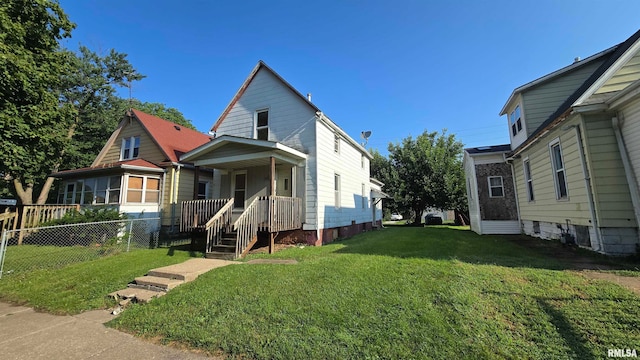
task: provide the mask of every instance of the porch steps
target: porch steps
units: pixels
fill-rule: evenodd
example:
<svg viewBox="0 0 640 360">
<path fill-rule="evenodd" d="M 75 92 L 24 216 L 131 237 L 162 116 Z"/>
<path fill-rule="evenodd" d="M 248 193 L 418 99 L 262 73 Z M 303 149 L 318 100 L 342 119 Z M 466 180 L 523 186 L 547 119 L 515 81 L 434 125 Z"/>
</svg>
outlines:
<svg viewBox="0 0 640 360">
<path fill-rule="evenodd" d="M 216 259 L 190 259 L 182 263 L 154 269 L 150 270 L 146 276 L 138 277 L 126 288 L 109 294 L 109 296 L 114 298 L 120 302 L 119 311 L 130 302 L 134 302 L 145 303 L 150 301 L 154 298 L 162 296 L 172 289 L 184 283 L 195 280 L 198 276 L 211 270 L 220 267 L 232 264 L 240 264 L 236 262 Z"/>
<path fill-rule="evenodd" d="M 205 257 L 208 259 L 212 259 L 231 260 L 235 258 L 235 254 L 237 241 L 237 232 L 230 232 L 225 234 L 224 234 L 220 242 L 220 244 L 212 246 L 212 251 L 207 251 Z"/>
</svg>

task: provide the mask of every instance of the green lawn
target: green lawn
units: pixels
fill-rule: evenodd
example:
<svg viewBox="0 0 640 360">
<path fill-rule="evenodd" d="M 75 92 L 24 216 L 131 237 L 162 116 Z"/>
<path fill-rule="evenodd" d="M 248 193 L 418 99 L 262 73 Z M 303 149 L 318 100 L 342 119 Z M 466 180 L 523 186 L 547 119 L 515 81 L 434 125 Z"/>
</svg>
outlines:
<svg viewBox="0 0 640 360">
<path fill-rule="evenodd" d="M 168 249 L 138 250 L 73 264 L 61 267 L 60 259 L 77 259 L 79 255 L 95 256 L 95 251 L 84 247 L 61 247 L 57 248 L 23 245 L 25 246 L 14 246 L 12 256 L 7 255 L 7 262 L 12 261 L 14 265 L 24 263 L 32 264 L 34 257 L 40 260 L 40 265 L 48 267 L 47 269 L 37 269 L 26 272 L 4 275 L 0 282 L 0 300 L 23 304 L 55 314 L 75 314 L 86 310 L 106 308 L 115 304 L 105 296 L 109 293 L 124 288 L 136 277 L 145 275 L 150 269 L 182 262 L 193 256 L 202 256 L 202 254 Z M 9 268 L 5 262 L 5 269 Z"/>
<path fill-rule="evenodd" d="M 597 359 L 606 357 L 609 348 L 640 348 L 640 297 L 612 283 L 587 279 L 572 271 L 566 271 L 566 265 L 509 241 L 503 237 L 478 236 L 468 231 L 443 227 L 396 227 L 360 235 L 351 239 L 320 247 L 291 248 L 270 256 L 275 258 L 298 259 L 298 265 L 271 264 L 232 266 L 217 269 L 171 291 L 168 295 L 143 306 L 133 306 L 109 324 L 116 328 L 143 336 L 207 351 L 246 358 L 280 359 L 395 358 L 451 359 L 466 358 Z"/>
</svg>

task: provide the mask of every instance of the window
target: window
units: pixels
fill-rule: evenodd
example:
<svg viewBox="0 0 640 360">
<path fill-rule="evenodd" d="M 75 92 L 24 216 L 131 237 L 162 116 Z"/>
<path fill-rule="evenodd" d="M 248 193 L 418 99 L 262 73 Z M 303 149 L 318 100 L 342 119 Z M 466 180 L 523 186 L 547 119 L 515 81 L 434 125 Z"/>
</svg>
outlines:
<svg viewBox="0 0 640 360">
<path fill-rule="evenodd" d="M 334 152 L 337 154 L 341 153 L 340 152 L 340 136 L 336 134 L 335 133 L 334 140 Z"/>
<path fill-rule="evenodd" d="M 489 188 L 489 193 L 490 197 L 504 197 L 503 178 L 500 176 L 490 176 L 489 178 L 488 176 Z"/>
<path fill-rule="evenodd" d="M 125 160 L 137 158 L 139 154 L 140 140 L 140 136 L 135 136 L 133 137 L 122 139 L 121 156 L 120 160 Z"/>
<path fill-rule="evenodd" d="M 269 110 L 260 110 L 256 112 L 256 134 L 255 138 L 259 140 L 268 140 L 269 130 L 268 126 L 269 120 Z"/>
<path fill-rule="evenodd" d="M 510 113 L 509 117 L 513 136 L 517 135 L 522 129 L 522 125 L 521 114 L 520 106 L 519 105 Z"/>
<path fill-rule="evenodd" d="M 109 188 L 107 194 L 108 203 L 119 203 L 120 201 L 121 178 L 120 176 L 114 176 L 109 178 Z"/>
<path fill-rule="evenodd" d="M 235 174 L 234 191 L 234 208 L 244 208 L 245 204 L 246 189 L 247 185 L 246 184 L 247 176 L 246 172 L 242 172 L 244 173 L 239 173 Z"/>
<path fill-rule="evenodd" d="M 80 204 L 89 205 L 98 204 L 119 203 L 120 197 L 120 176 L 114 176 L 112 177 L 104 177 L 84 179 L 65 183 L 60 189 L 57 200 L 59 204 Z"/>
<path fill-rule="evenodd" d="M 530 163 L 528 159 L 524 159 L 523 162 L 524 176 L 526 184 L 528 201 L 531 202 L 535 200 L 534 194 L 532 180 L 531 176 Z"/>
<path fill-rule="evenodd" d="M 335 208 L 340 208 L 340 200 L 341 196 L 340 191 L 340 175 L 336 174 L 334 174 L 334 184 L 335 200 L 334 198 L 335 204 Z"/>
<path fill-rule="evenodd" d="M 556 191 L 556 197 L 558 200 L 562 199 L 566 199 L 568 196 L 566 179 L 566 175 L 564 167 L 562 152 L 559 141 L 555 140 L 557 141 L 550 143 L 550 148 L 552 161 L 552 165 L 554 174 L 554 179 Z"/>
<path fill-rule="evenodd" d="M 209 183 L 205 181 L 200 181 L 198 184 L 198 188 L 197 199 L 200 200 L 204 199 L 208 199 L 208 193 Z"/>
<path fill-rule="evenodd" d="M 365 189 L 366 191 L 365 185 L 363 182 L 361 185 L 361 192 L 362 196 L 361 205 L 362 209 L 365 209 L 366 207 L 366 196 Z"/>
<path fill-rule="evenodd" d="M 160 181 L 158 178 L 154 178 L 143 176 L 128 176 L 127 187 L 127 195 L 126 202 L 131 203 L 159 203 Z"/>
<path fill-rule="evenodd" d="M 363 155 L 361 155 L 361 168 L 364 169 L 365 169 L 365 156 Z"/>
</svg>

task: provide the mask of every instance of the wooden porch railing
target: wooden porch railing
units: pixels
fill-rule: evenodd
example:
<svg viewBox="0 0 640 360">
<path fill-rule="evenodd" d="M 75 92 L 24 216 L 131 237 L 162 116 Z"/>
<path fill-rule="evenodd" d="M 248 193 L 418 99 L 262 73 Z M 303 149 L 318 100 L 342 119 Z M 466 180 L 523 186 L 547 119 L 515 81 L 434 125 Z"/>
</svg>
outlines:
<svg viewBox="0 0 640 360">
<path fill-rule="evenodd" d="M 180 232 L 189 232 L 198 229 L 204 229 L 207 222 L 231 199 L 208 199 L 206 200 L 195 200 L 183 201 L 181 204 L 181 209 Z"/>
<path fill-rule="evenodd" d="M 74 210 L 79 211 L 81 206 L 77 204 L 71 205 L 52 204 L 50 205 L 23 205 L 20 224 L 20 229 L 36 227 L 45 222 L 62 218 L 67 212 Z"/>
<path fill-rule="evenodd" d="M 232 228 L 232 218 L 234 202 L 233 198 L 227 200 L 227 203 L 206 223 L 205 227 L 207 234 L 206 252 L 210 252 L 213 251 L 213 246 L 220 244 L 222 237 L 226 232 L 230 232 Z"/>
<path fill-rule="evenodd" d="M 302 227 L 302 199 L 277 196 L 265 196 L 255 198 L 233 225 L 234 229 L 237 230 L 236 258 L 241 257 L 251 242 L 255 240 L 259 231 L 274 232 L 299 229 Z"/>
</svg>

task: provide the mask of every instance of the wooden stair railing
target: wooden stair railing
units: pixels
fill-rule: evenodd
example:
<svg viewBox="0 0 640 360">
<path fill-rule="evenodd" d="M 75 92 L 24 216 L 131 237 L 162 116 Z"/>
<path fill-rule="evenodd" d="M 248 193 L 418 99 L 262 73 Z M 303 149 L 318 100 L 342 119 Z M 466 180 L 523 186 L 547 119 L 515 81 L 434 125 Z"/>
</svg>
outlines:
<svg viewBox="0 0 640 360">
<path fill-rule="evenodd" d="M 227 200 L 225 204 L 219 209 L 215 215 L 208 220 L 205 226 L 207 243 L 206 241 L 206 252 L 212 252 L 214 246 L 219 245 L 224 234 L 230 232 L 232 227 L 231 223 L 234 203 L 234 199 L 232 198 Z"/>
</svg>

